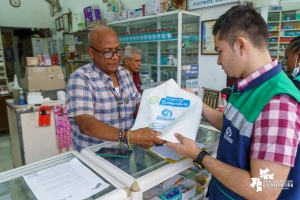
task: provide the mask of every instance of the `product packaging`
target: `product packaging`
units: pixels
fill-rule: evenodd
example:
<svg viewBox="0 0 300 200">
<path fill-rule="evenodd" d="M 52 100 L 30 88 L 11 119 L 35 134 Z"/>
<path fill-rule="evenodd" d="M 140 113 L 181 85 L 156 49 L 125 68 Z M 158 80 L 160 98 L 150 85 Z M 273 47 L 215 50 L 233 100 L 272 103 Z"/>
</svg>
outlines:
<svg viewBox="0 0 300 200">
<path fill-rule="evenodd" d="M 134 125 L 131 130 L 136 130 L 140 128 L 149 127 L 154 130 L 158 131 L 163 133 L 159 137 L 164 140 L 175 143 L 179 143 L 178 139 L 174 135 L 175 133 L 179 133 L 188 138 L 195 140 L 200 122 L 201 118 L 202 108 L 202 102 L 201 98 L 195 95 L 180 88 L 174 80 L 171 79 L 156 87 L 149 89 L 144 90 L 142 97 L 140 106 L 138 114 Z"/>
</svg>

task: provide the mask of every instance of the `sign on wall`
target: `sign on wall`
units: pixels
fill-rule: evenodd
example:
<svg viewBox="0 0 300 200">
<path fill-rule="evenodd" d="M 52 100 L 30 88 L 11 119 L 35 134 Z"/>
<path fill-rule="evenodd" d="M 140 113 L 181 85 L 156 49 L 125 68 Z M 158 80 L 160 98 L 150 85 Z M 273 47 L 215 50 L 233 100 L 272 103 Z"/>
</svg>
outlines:
<svg viewBox="0 0 300 200">
<path fill-rule="evenodd" d="M 213 6 L 219 6 L 225 4 L 231 3 L 240 2 L 240 0 L 188 0 L 188 10 L 199 9 L 200 9 Z"/>
</svg>

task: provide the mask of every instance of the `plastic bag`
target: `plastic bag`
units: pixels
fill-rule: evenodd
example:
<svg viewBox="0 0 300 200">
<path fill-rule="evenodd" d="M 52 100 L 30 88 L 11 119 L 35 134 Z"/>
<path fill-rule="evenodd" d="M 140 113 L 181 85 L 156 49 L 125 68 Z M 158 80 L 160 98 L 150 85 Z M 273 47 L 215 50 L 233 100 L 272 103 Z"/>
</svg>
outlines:
<svg viewBox="0 0 300 200">
<path fill-rule="evenodd" d="M 136 120 L 134 125 L 131 130 L 136 130 L 140 128 L 149 127 L 154 130 L 158 131 L 163 133 L 158 137 L 164 140 L 175 143 L 179 143 L 178 139 L 174 135 L 175 133 L 179 133 L 188 138 L 195 140 L 199 126 L 201 118 L 202 108 L 202 102 L 201 98 L 191 93 L 181 89 L 173 79 L 171 79 L 166 82 L 154 88 L 148 89 L 144 91 L 142 97 L 141 102 Z"/>
</svg>

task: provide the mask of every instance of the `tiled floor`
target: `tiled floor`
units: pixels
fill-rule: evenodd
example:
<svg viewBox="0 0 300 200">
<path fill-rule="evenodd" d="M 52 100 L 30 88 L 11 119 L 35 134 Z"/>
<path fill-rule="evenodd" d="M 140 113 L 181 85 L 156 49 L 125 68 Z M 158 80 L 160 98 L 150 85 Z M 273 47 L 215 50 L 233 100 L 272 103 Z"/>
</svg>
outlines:
<svg viewBox="0 0 300 200">
<path fill-rule="evenodd" d="M 13 169 L 13 164 L 12 159 L 11 148 L 10 137 L 9 132 L 0 132 L 0 173 L 8 170 Z"/>
</svg>

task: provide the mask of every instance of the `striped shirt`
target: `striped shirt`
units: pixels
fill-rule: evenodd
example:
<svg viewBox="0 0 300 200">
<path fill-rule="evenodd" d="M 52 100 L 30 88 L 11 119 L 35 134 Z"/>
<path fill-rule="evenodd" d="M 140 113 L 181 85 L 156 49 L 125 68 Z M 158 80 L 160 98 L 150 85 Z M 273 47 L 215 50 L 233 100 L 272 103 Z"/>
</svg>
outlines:
<svg viewBox="0 0 300 200">
<path fill-rule="evenodd" d="M 84 148 L 101 143 L 103 140 L 98 139 L 82 134 L 79 129 L 74 117 L 80 115 L 86 114 L 94 116 L 97 119 L 102 122 L 118 128 L 130 129 L 133 124 L 133 114 L 136 108 L 136 104 L 140 102 L 141 96 L 139 92 L 138 92 L 130 75 L 126 69 L 120 66 L 116 73 L 119 83 L 119 95 L 113 86 L 113 79 L 94 66 L 92 62 L 81 67 L 75 71 L 69 76 L 67 89 L 66 92 L 66 104 L 68 111 L 68 116 L 70 120 L 73 137 L 73 146 L 75 150 L 79 151 Z"/>
<path fill-rule="evenodd" d="M 251 145 L 250 158 L 273 161 L 293 167 L 297 151 L 297 148 L 300 141 L 300 107 L 298 102 L 292 97 L 285 94 L 280 94 L 273 97 L 265 107 L 256 120 L 254 124 L 251 140 Z M 275 60 L 270 63 L 262 67 L 246 78 L 238 82 L 238 89 L 239 91 L 246 87 L 249 83 L 274 67 L 277 66 L 277 60 Z"/>
</svg>

